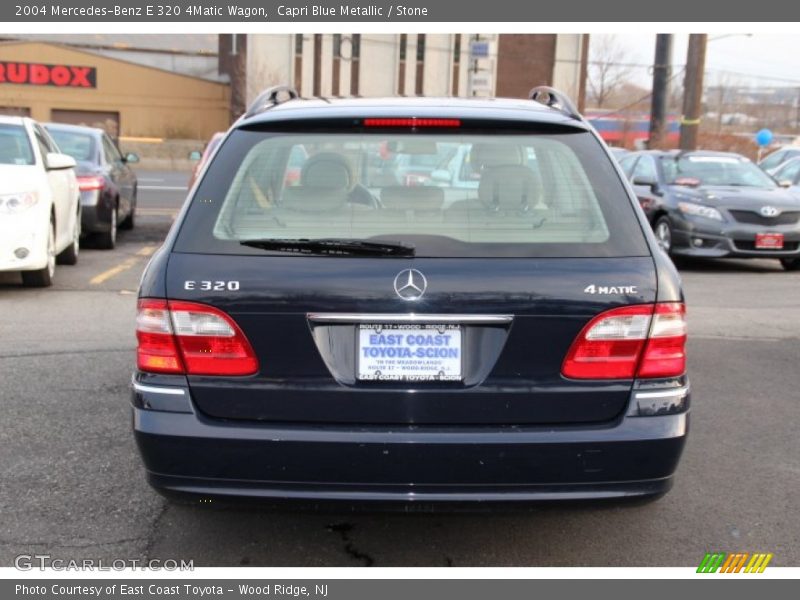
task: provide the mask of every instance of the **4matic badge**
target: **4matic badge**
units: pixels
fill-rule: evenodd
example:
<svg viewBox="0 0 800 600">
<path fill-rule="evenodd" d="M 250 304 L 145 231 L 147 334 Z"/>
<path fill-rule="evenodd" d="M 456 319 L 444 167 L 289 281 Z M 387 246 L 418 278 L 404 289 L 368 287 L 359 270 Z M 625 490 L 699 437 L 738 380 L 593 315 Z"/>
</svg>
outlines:
<svg viewBox="0 0 800 600">
<path fill-rule="evenodd" d="M 598 286 L 594 284 L 590 284 L 582 291 L 587 294 L 614 295 L 633 295 L 638 294 L 638 290 L 637 286 Z"/>
</svg>

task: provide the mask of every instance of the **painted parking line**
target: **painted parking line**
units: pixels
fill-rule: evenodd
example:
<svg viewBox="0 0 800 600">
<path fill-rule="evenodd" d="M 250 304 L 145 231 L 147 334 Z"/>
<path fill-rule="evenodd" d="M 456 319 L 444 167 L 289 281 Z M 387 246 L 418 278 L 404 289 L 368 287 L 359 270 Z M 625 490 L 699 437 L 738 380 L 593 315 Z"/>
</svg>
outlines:
<svg viewBox="0 0 800 600">
<path fill-rule="evenodd" d="M 99 285 L 125 271 L 131 268 L 141 261 L 142 258 L 150 256 L 156 250 L 156 246 L 145 246 L 135 253 L 136 254 L 111 268 L 97 275 L 90 280 L 90 285 Z"/>
<path fill-rule="evenodd" d="M 137 251 L 136 254 L 138 256 L 148 257 L 150 256 L 155 252 L 156 248 L 156 246 L 146 246 Z"/>
</svg>

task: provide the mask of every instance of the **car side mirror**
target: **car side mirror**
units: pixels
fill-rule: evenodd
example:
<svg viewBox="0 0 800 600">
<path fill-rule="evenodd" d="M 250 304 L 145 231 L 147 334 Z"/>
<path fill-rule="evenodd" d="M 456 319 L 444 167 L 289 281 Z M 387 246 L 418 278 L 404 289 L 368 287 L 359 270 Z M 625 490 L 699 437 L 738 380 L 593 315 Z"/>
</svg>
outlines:
<svg viewBox="0 0 800 600">
<path fill-rule="evenodd" d="M 124 162 L 125 162 L 129 164 L 134 164 L 139 162 L 140 161 L 140 157 L 135 153 L 127 153 L 124 157 Z"/>
<path fill-rule="evenodd" d="M 788 188 L 792 187 L 793 184 L 791 180 L 780 180 L 778 183 L 781 188 Z"/>
<path fill-rule="evenodd" d="M 200 161 L 202 157 L 202 153 L 200 151 L 194 150 L 196 151 L 191 151 L 188 155 L 188 159 L 192 161 Z"/>
<path fill-rule="evenodd" d="M 646 187 L 650 188 L 653 193 L 659 193 L 659 185 L 656 180 L 640 176 L 638 176 L 633 178 L 632 182 L 631 182 L 634 187 Z"/>
<path fill-rule="evenodd" d="M 47 170 L 62 170 L 76 167 L 76 160 L 71 156 L 60 153 L 51 153 L 46 154 L 44 162 Z"/>
</svg>

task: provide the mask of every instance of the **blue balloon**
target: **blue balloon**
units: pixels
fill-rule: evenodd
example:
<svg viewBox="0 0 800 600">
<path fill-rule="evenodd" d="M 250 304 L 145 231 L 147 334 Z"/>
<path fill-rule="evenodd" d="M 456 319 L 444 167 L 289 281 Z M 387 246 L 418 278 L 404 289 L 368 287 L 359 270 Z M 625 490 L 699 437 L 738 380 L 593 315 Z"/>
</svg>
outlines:
<svg viewBox="0 0 800 600">
<path fill-rule="evenodd" d="M 758 145 L 763 147 L 768 145 L 772 142 L 773 138 L 773 134 L 771 130 L 767 129 L 762 129 L 756 133 L 755 139 Z"/>
</svg>

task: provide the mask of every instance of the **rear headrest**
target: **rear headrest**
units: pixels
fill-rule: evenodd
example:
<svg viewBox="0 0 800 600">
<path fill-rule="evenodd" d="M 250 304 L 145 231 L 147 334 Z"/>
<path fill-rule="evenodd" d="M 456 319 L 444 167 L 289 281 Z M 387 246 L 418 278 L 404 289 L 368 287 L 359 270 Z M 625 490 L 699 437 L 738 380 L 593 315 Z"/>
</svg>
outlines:
<svg viewBox="0 0 800 600">
<path fill-rule="evenodd" d="M 470 152 L 470 162 L 479 169 L 490 168 L 499 166 L 524 165 L 522 149 L 518 146 L 505 143 L 483 143 L 473 145 Z"/>
<path fill-rule="evenodd" d="M 294 186 L 283 189 L 282 206 L 292 211 L 310 213 L 317 213 L 321 211 L 339 211 L 348 203 L 348 191 L 320 187 Z"/>
<path fill-rule="evenodd" d="M 410 187 L 404 186 L 391 186 L 382 189 L 380 198 L 384 208 L 395 210 L 440 210 L 444 202 L 444 193 L 441 188 L 429 186 Z"/>
<path fill-rule="evenodd" d="M 540 181 L 528 167 L 510 165 L 491 169 L 482 174 L 478 190 L 478 198 L 484 206 L 492 210 L 515 210 L 525 212 L 533 208 L 540 209 L 545 208 Z"/>
<path fill-rule="evenodd" d="M 303 187 L 322 188 L 349 191 L 354 185 L 352 169 L 344 156 L 331 152 L 322 152 L 309 158 L 302 167 L 300 182 Z"/>
</svg>

